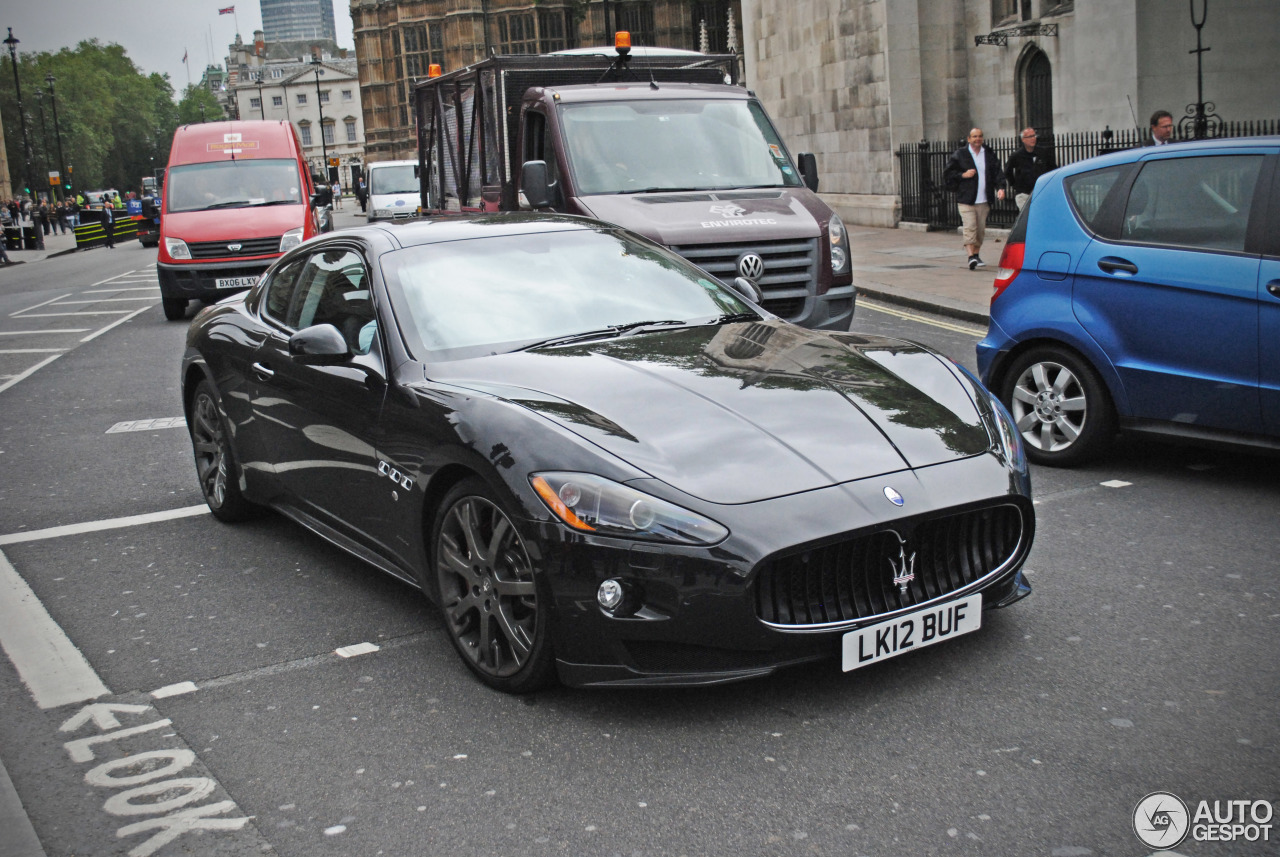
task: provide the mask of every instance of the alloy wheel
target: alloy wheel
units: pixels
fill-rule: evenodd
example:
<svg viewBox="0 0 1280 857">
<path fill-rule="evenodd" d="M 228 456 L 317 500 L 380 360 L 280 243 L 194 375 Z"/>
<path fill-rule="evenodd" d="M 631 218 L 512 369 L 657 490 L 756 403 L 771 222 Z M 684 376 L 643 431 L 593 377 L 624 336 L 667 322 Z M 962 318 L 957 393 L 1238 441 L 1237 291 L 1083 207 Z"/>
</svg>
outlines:
<svg viewBox="0 0 1280 857">
<path fill-rule="evenodd" d="M 1076 442 L 1084 429 L 1089 410 L 1086 392 L 1080 380 L 1068 367 L 1056 362 L 1043 361 L 1030 364 L 1017 379 L 1012 393 L 1011 410 L 1018 429 L 1027 443 L 1044 452 L 1058 452 L 1066 449 Z"/>
<path fill-rule="evenodd" d="M 228 462 L 227 441 L 216 403 L 208 392 L 202 390 L 196 394 L 193 411 L 192 440 L 195 454 L 198 476 L 202 490 L 211 508 L 220 509 L 226 501 L 228 480 Z"/>
</svg>

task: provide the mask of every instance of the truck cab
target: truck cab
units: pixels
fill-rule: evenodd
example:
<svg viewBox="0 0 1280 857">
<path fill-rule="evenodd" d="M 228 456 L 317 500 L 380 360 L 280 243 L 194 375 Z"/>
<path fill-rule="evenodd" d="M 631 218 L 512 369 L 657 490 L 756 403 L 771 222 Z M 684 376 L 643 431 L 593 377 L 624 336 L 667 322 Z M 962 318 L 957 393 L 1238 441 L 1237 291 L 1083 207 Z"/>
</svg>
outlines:
<svg viewBox="0 0 1280 857">
<path fill-rule="evenodd" d="M 497 57 L 417 85 L 423 210 L 429 213 L 537 209 L 594 217 L 628 228 L 672 249 L 726 283 L 743 276 L 759 288 L 765 310 L 807 327 L 848 330 L 855 304 L 847 236 L 839 217 L 816 194 L 817 178 L 812 155 L 793 160 L 757 97 L 734 82 L 735 56 L 655 54 L 621 62 L 597 55 Z"/>
</svg>

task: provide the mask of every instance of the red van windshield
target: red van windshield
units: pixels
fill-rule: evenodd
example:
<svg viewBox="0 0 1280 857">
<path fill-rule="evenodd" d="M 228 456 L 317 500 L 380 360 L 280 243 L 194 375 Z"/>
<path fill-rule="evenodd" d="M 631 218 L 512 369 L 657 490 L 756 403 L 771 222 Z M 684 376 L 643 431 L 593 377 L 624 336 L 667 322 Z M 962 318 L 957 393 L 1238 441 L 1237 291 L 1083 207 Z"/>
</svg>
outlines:
<svg viewBox="0 0 1280 857">
<path fill-rule="evenodd" d="M 301 204 L 304 200 L 296 161 L 288 159 L 256 159 L 248 160 L 223 161 L 175 166 L 169 169 L 166 185 L 169 212 L 180 212 L 227 208 L 240 208 L 267 205 Z"/>
</svg>

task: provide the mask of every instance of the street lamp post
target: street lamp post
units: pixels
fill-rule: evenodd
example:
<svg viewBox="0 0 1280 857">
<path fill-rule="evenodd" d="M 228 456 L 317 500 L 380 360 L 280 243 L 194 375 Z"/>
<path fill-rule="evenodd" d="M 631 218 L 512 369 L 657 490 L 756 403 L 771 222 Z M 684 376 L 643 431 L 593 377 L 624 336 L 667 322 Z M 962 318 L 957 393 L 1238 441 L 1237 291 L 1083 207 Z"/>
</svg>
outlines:
<svg viewBox="0 0 1280 857">
<path fill-rule="evenodd" d="M 67 178 L 63 172 L 66 168 L 61 139 L 56 106 L 56 95 L 54 85 L 57 78 L 50 72 L 45 78 L 49 90 L 55 128 L 55 136 L 57 145 L 59 164 L 60 188 L 64 188 L 68 185 Z M 66 193 L 62 193 L 63 199 Z"/>
<path fill-rule="evenodd" d="M 42 173 L 47 179 L 47 166 L 48 156 L 50 149 L 47 131 L 47 124 L 43 110 L 43 101 L 44 93 L 42 89 L 36 88 L 35 93 L 42 132 L 42 150 L 45 156 L 41 159 L 43 168 Z"/>
<path fill-rule="evenodd" d="M 12 34 L 12 28 L 8 27 L 8 37 L 3 41 L 8 47 L 10 53 L 15 83 L 15 89 L 24 147 L 24 177 L 28 187 L 35 188 L 32 179 L 32 153 L 26 125 L 26 120 L 23 108 L 16 56 L 16 46 L 21 42 Z M 35 229 L 36 240 L 38 249 L 44 249 L 43 235 L 41 229 Z"/>
<path fill-rule="evenodd" d="M 320 119 L 319 124 L 319 128 L 322 146 L 322 173 L 328 181 L 328 168 L 327 145 L 324 132 L 324 120 L 320 84 L 320 76 L 323 72 L 320 57 L 312 55 L 311 63 L 315 66 L 316 80 L 317 104 Z"/>
</svg>

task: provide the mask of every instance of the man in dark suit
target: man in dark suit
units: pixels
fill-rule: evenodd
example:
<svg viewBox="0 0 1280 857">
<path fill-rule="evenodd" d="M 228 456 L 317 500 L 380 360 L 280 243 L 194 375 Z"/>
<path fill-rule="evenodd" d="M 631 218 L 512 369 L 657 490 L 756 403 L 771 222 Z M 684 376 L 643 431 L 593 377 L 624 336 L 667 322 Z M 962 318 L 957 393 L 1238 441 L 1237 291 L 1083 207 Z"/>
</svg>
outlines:
<svg viewBox="0 0 1280 857">
<path fill-rule="evenodd" d="M 1150 129 L 1151 141 L 1148 145 L 1157 146 L 1165 145 L 1173 141 L 1174 125 L 1172 116 L 1168 111 L 1158 110 L 1153 113 L 1150 122 Z"/>
<path fill-rule="evenodd" d="M 968 136 L 968 142 L 951 155 L 944 170 L 943 179 L 946 189 L 958 192 L 957 203 L 962 222 L 963 242 L 968 256 L 967 265 L 971 271 L 986 265 L 979 255 L 985 234 L 985 224 L 993 198 L 1003 201 L 1005 178 L 998 159 L 984 144 L 983 129 L 973 127 Z"/>
<path fill-rule="evenodd" d="M 105 244 L 107 248 L 114 248 L 114 213 L 112 202 L 109 198 L 104 198 L 103 203 L 102 225 L 104 230 Z"/>
</svg>

